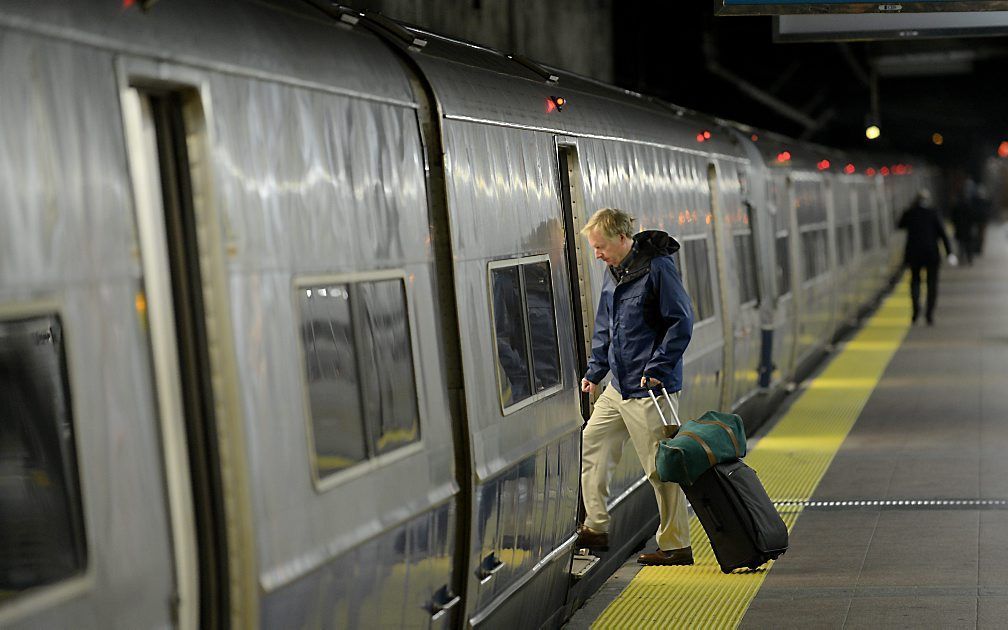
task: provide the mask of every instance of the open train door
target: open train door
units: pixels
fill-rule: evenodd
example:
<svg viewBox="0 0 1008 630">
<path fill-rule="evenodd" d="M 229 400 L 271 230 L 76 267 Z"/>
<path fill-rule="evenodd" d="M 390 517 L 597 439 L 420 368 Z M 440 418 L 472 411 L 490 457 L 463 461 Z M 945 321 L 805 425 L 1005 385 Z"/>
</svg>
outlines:
<svg viewBox="0 0 1008 630">
<path fill-rule="evenodd" d="M 580 167 L 576 145 L 572 141 L 558 138 L 557 149 L 559 164 L 559 189 L 564 221 L 566 254 L 574 327 L 575 353 L 579 378 L 585 374 L 590 353 L 596 304 L 590 275 L 592 255 L 585 239 L 580 235 L 580 231 L 587 222 L 590 214 L 585 205 L 581 186 Z M 589 418 L 594 401 L 588 394 L 580 394 L 583 421 Z"/>
</svg>

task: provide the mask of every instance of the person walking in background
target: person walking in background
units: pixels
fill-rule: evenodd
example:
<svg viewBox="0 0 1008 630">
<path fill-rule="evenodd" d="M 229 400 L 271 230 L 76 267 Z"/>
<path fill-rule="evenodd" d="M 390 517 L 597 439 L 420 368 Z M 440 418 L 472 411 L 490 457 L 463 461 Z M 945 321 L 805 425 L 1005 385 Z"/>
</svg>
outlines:
<svg viewBox="0 0 1008 630">
<path fill-rule="evenodd" d="M 916 202 L 901 215 L 897 228 L 907 230 L 907 234 L 904 263 L 911 271 L 910 293 L 912 304 L 912 322 L 916 323 L 920 312 L 920 291 L 921 271 L 925 269 L 927 276 L 927 291 L 925 317 L 928 325 L 933 325 L 938 289 L 938 271 L 941 259 L 937 241 L 942 240 L 950 265 L 955 266 L 957 262 L 938 211 L 934 208 L 929 190 L 923 189 L 918 194 Z"/>
<path fill-rule="evenodd" d="M 660 481 L 655 462 L 659 441 L 664 438 L 664 426 L 657 407 L 649 398 L 649 389 L 663 387 L 671 393 L 671 413 L 678 419 L 678 403 L 682 382 L 682 356 L 692 336 L 693 310 L 672 257 L 680 244 L 663 231 L 644 231 L 633 236 L 631 216 L 617 209 L 602 209 L 595 213 L 582 230 L 598 259 L 608 264 L 599 301 L 588 368 L 581 384 L 582 391 L 593 395 L 603 377 L 612 372 L 612 379 L 599 398 L 583 432 L 581 488 L 587 515 L 577 534 L 579 547 L 608 549 L 609 516 L 606 505 L 610 461 L 618 458 L 626 438 L 630 438 L 657 499 L 659 516 L 656 552 L 639 555 L 638 562 L 645 565 L 693 565 L 685 494 L 677 484 Z"/>
</svg>

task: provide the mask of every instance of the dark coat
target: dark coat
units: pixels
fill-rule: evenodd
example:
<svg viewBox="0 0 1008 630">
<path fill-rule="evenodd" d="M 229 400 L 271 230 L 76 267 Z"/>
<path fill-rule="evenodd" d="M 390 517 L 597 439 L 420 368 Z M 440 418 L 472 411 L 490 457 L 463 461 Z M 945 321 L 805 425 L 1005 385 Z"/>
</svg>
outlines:
<svg viewBox="0 0 1008 630">
<path fill-rule="evenodd" d="M 670 393 L 682 389 L 682 356 L 691 338 L 693 321 L 691 302 L 684 288 L 672 256 L 679 248 L 679 243 L 664 231 L 645 231 L 634 236 L 634 246 L 620 268 L 609 267 L 604 279 L 597 313 L 586 379 L 596 384 L 611 370 L 615 385 L 624 399 L 648 397 L 647 390 L 640 387 L 641 376 L 657 378 Z"/>
<path fill-rule="evenodd" d="M 942 221 L 936 209 L 915 204 L 905 211 L 899 219 L 898 228 L 907 230 L 907 236 L 904 263 L 909 266 L 926 266 L 939 264 L 941 258 L 938 248 L 938 240 L 942 241 L 947 255 L 952 252 L 951 246 Z"/>
</svg>

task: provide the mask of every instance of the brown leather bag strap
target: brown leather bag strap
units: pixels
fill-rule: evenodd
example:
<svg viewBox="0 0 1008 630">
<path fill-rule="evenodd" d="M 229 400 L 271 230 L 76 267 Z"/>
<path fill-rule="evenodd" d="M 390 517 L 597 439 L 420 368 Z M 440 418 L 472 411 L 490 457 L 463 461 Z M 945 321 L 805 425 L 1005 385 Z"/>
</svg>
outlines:
<svg viewBox="0 0 1008 630">
<path fill-rule="evenodd" d="M 722 428 L 727 433 L 731 440 L 735 449 L 736 456 L 741 458 L 742 455 L 738 441 L 733 430 L 726 423 L 716 420 L 708 420 L 698 419 L 693 421 L 701 424 L 716 425 Z"/>
<path fill-rule="evenodd" d="M 706 442 L 699 436 L 689 431 L 680 431 L 679 435 L 688 436 L 702 446 L 708 458 L 710 465 L 713 466 L 717 464 L 717 460 L 712 450 Z"/>
</svg>

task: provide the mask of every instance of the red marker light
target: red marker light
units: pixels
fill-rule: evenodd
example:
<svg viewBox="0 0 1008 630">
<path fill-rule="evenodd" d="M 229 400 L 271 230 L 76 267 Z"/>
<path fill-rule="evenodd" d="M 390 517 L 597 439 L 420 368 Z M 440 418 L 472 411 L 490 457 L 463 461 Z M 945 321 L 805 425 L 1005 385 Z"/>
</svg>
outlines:
<svg viewBox="0 0 1008 630">
<path fill-rule="evenodd" d="M 1002 141 L 998 147 L 997 154 L 1002 158 L 1008 158 L 1008 141 Z"/>
<path fill-rule="evenodd" d="M 754 134 L 751 135 L 751 140 L 754 142 L 758 141 L 759 137 L 758 135 L 754 133 Z"/>
<path fill-rule="evenodd" d="M 776 159 L 779 163 L 783 163 L 791 160 L 791 155 L 789 151 L 783 151 L 778 154 Z"/>
<path fill-rule="evenodd" d="M 697 142 L 702 143 L 706 140 L 703 133 L 698 133 L 696 137 Z"/>
<path fill-rule="evenodd" d="M 830 165 L 830 164 L 829 160 L 825 159 L 824 159 L 817 163 L 817 166 L 818 170 L 824 170 L 829 169 Z"/>
<path fill-rule="evenodd" d="M 548 96 L 546 104 L 546 113 L 548 114 L 556 111 L 561 112 L 566 103 L 566 99 L 559 96 Z"/>
<path fill-rule="evenodd" d="M 882 168 L 881 166 L 880 172 L 883 176 L 887 176 L 890 174 L 890 170 L 887 166 L 883 166 Z"/>
<path fill-rule="evenodd" d="M 711 134 L 710 131 L 706 130 L 704 130 L 702 134 L 704 138 L 705 139 L 709 139 L 711 138 Z"/>
<path fill-rule="evenodd" d="M 842 171 L 846 174 L 853 174 L 856 170 L 854 165 L 851 163 L 847 163 Z"/>
<path fill-rule="evenodd" d="M 866 175 L 870 176 L 874 176 L 876 174 L 876 170 L 874 168 L 870 167 L 865 170 Z"/>
</svg>

